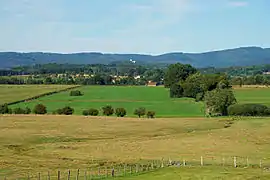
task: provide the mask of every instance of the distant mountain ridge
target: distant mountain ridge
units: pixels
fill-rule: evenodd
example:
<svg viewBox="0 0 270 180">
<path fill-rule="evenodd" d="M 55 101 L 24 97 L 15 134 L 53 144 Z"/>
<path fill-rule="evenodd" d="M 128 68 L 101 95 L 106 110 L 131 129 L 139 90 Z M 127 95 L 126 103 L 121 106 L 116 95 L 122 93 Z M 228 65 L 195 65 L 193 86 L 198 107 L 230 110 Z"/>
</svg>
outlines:
<svg viewBox="0 0 270 180">
<path fill-rule="evenodd" d="M 32 52 L 28 53 L 8 52 L 0 52 L 0 68 L 9 68 L 19 66 L 38 64 L 56 63 L 61 64 L 67 63 L 70 64 L 106 64 L 118 61 L 128 61 L 131 59 L 139 63 L 161 63 L 170 64 L 179 62 L 181 63 L 190 64 L 196 67 L 210 67 L 208 66 L 217 67 L 240 66 L 245 66 L 266 64 L 270 64 L 270 48 L 252 47 L 239 47 L 241 48 L 230 49 L 215 51 L 200 53 L 184 53 L 180 52 L 170 53 L 160 55 L 152 56 L 154 55 L 136 54 L 105 54 L 96 52 L 63 54 L 59 53 L 54 53 Z"/>
</svg>

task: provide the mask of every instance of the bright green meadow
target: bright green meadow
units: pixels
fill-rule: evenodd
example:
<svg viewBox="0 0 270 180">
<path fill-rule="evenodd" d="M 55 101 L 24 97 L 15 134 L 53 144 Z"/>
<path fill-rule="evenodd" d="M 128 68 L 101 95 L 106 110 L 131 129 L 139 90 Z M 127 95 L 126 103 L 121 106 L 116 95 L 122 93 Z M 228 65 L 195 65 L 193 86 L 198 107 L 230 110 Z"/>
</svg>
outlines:
<svg viewBox="0 0 270 180">
<path fill-rule="evenodd" d="M 148 110 L 155 111 L 158 117 L 194 117 L 203 116 L 204 114 L 203 103 L 196 103 L 193 99 L 185 98 L 177 99 L 173 99 L 169 98 L 169 94 L 168 90 L 162 87 L 142 87 L 135 86 L 131 87 L 101 86 L 85 86 L 78 89 L 85 95 L 77 97 L 69 96 L 69 92 L 64 92 L 40 98 L 34 101 L 21 103 L 15 106 L 25 107 L 26 106 L 32 108 L 38 103 L 42 103 L 46 105 L 48 109 L 49 113 L 51 113 L 58 108 L 61 108 L 67 105 L 75 109 L 75 114 L 82 114 L 83 109 L 93 108 L 102 109 L 100 108 L 106 105 L 110 105 L 115 108 L 120 107 L 124 107 L 127 111 L 127 116 L 134 116 L 133 113 L 135 109 L 140 107 L 144 107 Z"/>
<path fill-rule="evenodd" d="M 78 88 L 84 95 L 79 97 L 69 96 L 69 92 L 63 92 L 49 96 L 44 97 L 28 102 L 21 103 L 13 106 L 14 107 L 28 107 L 33 108 L 38 103 L 42 103 L 46 105 L 50 114 L 57 109 L 68 105 L 75 109 L 75 114 L 80 115 L 84 109 L 93 108 L 102 109 L 100 108 L 106 105 L 111 105 L 115 108 L 119 107 L 123 107 L 127 109 L 127 116 L 132 117 L 135 109 L 140 107 L 144 107 L 148 110 L 156 111 L 157 117 L 199 117 L 204 116 L 204 107 L 203 103 L 194 101 L 194 99 L 187 98 L 175 99 L 170 99 L 168 89 L 161 87 L 151 87 L 135 86 L 131 87 L 123 86 L 122 87 L 116 86 L 86 86 Z M 261 103 L 266 105 L 270 105 L 270 88 L 244 88 L 240 89 L 235 89 L 235 95 L 239 103 Z"/>
</svg>

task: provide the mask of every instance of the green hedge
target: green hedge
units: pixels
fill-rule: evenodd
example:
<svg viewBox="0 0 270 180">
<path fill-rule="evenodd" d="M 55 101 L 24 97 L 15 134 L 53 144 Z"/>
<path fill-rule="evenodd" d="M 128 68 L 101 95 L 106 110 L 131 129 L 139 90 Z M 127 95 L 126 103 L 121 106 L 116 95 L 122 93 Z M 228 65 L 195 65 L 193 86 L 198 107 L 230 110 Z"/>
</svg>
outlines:
<svg viewBox="0 0 270 180">
<path fill-rule="evenodd" d="M 234 104 L 236 105 L 231 105 L 228 109 L 228 114 L 232 116 L 269 116 L 269 109 L 266 105 L 258 104 Z"/>
</svg>

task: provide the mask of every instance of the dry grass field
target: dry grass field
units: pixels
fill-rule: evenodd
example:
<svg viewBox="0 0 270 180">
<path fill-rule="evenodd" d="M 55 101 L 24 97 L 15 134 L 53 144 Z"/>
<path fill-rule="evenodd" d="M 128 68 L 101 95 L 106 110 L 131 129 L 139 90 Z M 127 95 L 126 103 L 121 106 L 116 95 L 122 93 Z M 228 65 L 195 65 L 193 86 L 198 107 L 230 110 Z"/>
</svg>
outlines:
<svg viewBox="0 0 270 180">
<path fill-rule="evenodd" d="M 65 89 L 73 86 L 69 85 L 0 85 L 0 104 L 8 103 L 16 101 L 25 99 L 36 96 L 41 94 L 59 90 Z"/>
<path fill-rule="evenodd" d="M 206 162 L 221 162 L 221 157 L 225 157 L 227 161 L 233 156 L 250 157 L 250 163 L 258 164 L 261 157 L 270 157 L 270 134 L 269 130 L 270 126 L 270 118 L 256 118 L 237 120 L 228 128 L 224 128 L 224 122 L 228 118 L 217 119 L 211 118 L 207 119 L 201 118 L 163 118 L 150 120 L 134 118 L 119 118 L 71 116 L 36 116 L 32 115 L 26 116 L 0 116 L 0 175 L 15 176 L 23 176 L 30 172 L 34 173 L 39 172 L 55 171 L 56 169 L 65 170 L 69 169 L 86 168 L 90 166 L 93 160 L 97 160 L 107 162 L 135 162 L 141 160 L 157 160 L 162 158 L 181 159 L 185 158 L 187 162 L 196 159 L 199 161 L 200 156 L 204 156 Z M 264 159 L 263 163 L 269 163 L 269 159 Z"/>
</svg>

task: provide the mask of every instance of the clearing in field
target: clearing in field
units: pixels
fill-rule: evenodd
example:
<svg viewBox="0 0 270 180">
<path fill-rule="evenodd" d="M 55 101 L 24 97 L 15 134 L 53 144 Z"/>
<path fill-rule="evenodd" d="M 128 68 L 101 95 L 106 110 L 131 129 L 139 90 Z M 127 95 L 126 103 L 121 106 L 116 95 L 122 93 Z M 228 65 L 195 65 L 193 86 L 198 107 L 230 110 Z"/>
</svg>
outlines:
<svg viewBox="0 0 270 180">
<path fill-rule="evenodd" d="M 220 164 L 223 156 L 229 167 L 233 166 L 232 156 L 238 156 L 238 163 L 246 164 L 246 157 L 249 157 L 249 163 L 258 165 L 261 158 L 264 166 L 270 166 L 270 147 L 269 143 L 270 137 L 269 131 L 270 125 L 270 118 L 257 118 L 237 120 L 233 121 L 230 127 L 224 128 L 225 119 L 219 119 L 211 118 L 207 119 L 201 118 L 173 118 L 163 119 L 161 118 L 153 120 L 132 118 L 120 118 L 71 116 L 38 116 L 30 115 L 28 116 L 1 116 L 0 131 L 0 140 L 1 168 L 0 175 L 7 175 L 7 177 L 14 177 L 15 175 L 24 176 L 29 172 L 33 173 L 50 171 L 54 172 L 58 169 L 66 172 L 67 169 L 76 170 L 77 168 L 84 169 L 89 167 L 94 160 L 108 164 L 113 163 L 136 162 L 142 160 L 158 160 L 169 157 L 173 160 L 186 160 L 187 164 L 194 161 L 199 162 L 200 156 L 204 157 L 205 164 Z M 210 173 L 206 166 L 206 169 L 199 171 L 203 173 Z M 260 170 L 251 170 L 252 174 L 260 172 Z M 189 174 L 193 173 L 192 168 L 185 173 Z M 175 170 L 164 170 L 169 173 Z M 145 175 L 146 179 L 151 179 L 149 176 Z M 173 177 L 173 174 L 167 177 Z M 217 169 L 214 174 L 217 174 Z"/>
<path fill-rule="evenodd" d="M 42 94 L 54 91 L 56 91 L 72 87 L 71 85 L 0 85 L 0 104 L 9 103 L 25 99 L 29 98 Z"/>
<path fill-rule="evenodd" d="M 133 113 L 135 109 L 140 107 L 144 107 L 148 110 L 155 111 L 158 117 L 194 117 L 203 116 L 204 112 L 203 103 L 198 103 L 193 99 L 186 98 L 176 99 L 170 99 L 168 89 L 160 87 L 142 87 L 135 86 L 131 87 L 103 86 L 85 86 L 78 88 L 85 95 L 76 97 L 72 96 L 69 96 L 69 92 L 64 92 L 40 98 L 34 101 L 21 103 L 15 106 L 25 107 L 26 106 L 32 108 L 38 103 L 42 103 L 46 105 L 48 109 L 49 113 L 51 113 L 57 109 L 62 108 L 67 105 L 75 109 L 75 114 L 81 115 L 83 110 L 91 108 L 95 108 L 99 109 L 106 105 L 111 105 L 115 108 L 122 107 L 127 109 L 127 116 L 134 116 Z"/>
</svg>

